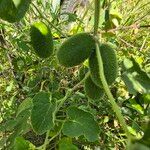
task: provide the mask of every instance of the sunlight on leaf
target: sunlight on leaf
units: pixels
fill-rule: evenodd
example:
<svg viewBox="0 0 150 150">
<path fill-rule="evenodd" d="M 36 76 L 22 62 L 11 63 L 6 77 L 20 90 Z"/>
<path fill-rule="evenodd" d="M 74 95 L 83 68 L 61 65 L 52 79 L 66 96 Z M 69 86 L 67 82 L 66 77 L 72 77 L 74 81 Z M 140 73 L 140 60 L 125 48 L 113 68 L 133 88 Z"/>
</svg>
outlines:
<svg viewBox="0 0 150 150">
<path fill-rule="evenodd" d="M 139 64 L 133 59 L 135 58 L 130 58 L 132 59 L 125 59 L 123 63 L 124 70 L 125 70 L 122 75 L 123 80 L 125 83 L 128 89 L 129 93 L 134 94 L 138 93 L 137 92 L 145 94 L 143 93 L 150 93 L 150 79 L 146 72 L 140 68 Z"/>
<path fill-rule="evenodd" d="M 87 140 L 91 142 L 98 140 L 98 136 L 100 131 L 99 132 L 99 127 L 97 123 L 94 119 L 93 115 L 88 112 L 82 110 L 75 107 L 70 107 L 67 112 L 68 119 L 66 121 L 63 127 L 63 133 L 68 136 L 71 137 L 78 137 L 82 135 L 84 135 Z"/>
<path fill-rule="evenodd" d="M 36 133 L 41 134 L 45 133 L 46 131 L 51 129 L 52 127 L 53 129 L 54 123 L 54 114 L 56 107 L 56 105 L 51 103 L 50 100 L 50 94 L 45 92 L 39 92 L 33 99 L 33 108 L 31 112 L 31 122 L 33 129 Z"/>
</svg>

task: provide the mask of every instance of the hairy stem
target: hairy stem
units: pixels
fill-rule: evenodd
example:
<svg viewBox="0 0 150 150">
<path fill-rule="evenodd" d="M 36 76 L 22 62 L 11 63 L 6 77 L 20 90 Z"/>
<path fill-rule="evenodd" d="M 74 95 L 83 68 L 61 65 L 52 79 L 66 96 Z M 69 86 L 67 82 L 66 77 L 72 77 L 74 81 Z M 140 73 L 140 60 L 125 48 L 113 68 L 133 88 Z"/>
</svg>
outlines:
<svg viewBox="0 0 150 150">
<path fill-rule="evenodd" d="M 64 98 L 63 98 L 59 100 L 60 102 L 57 108 L 57 111 L 60 109 L 66 100 L 72 93 L 74 91 L 87 79 L 90 74 L 90 72 L 88 72 L 82 80 L 71 89 L 68 90 Z"/>
<path fill-rule="evenodd" d="M 46 150 L 47 145 L 49 142 L 49 138 L 48 140 L 50 131 L 49 129 L 46 134 L 46 136 L 43 146 L 43 150 Z"/>
<path fill-rule="evenodd" d="M 131 136 L 127 128 L 126 122 L 125 121 L 121 113 L 121 111 L 119 107 L 115 101 L 115 99 L 114 99 L 112 94 L 110 90 L 106 80 L 105 77 L 103 68 L 103 64 L 100 51 L 99 48 L 99 42 L 97 42 L 96 45 L 96 52 L 98 61 L 99 71 L 99 75 L 102 82 L 103 87 L 107 95 L 112 106 L 112 108 L 116 114 L 117 117 L 122 127 L 125 132 L 127 137 L 129 138 L 127 139 L 131 139 Z"/>
<path fill-rule="evenodd" d="M 95 0 L 95 14 L 94 29 L 94 33 L 96 40 L 95 39 L 96 43 L 96 52 L 98 63 L 99 75 L 102 82 L 103 87 L 109 99 L 112 106 L 113 111 L 115 112 L 118 119 L 122 127 L 125 132 L 127 137 L 129 138 L 127 139 L 131 139 L 131 136 L 127 128 L 126 122 L 125 121 L 121 113 L 121 111 L 119 107 L 115 101 L 107 83 L 106 79 L 105 78 L 103 66 L 103 63 L 101 55 L 99 48 L 99 43 L 97 39 L 98 28 L 99 24 L 100 8 L 100 0 Z"/>
<path fill-rule="evenodd" d="M 58 101 L 61 103 L 59 103 L 55 112 L 55 115 L 57 113 L 67 99 L 72 93 L 74 91 L 87 79 L 90 74 L 90 72 L 88 72 L 82 80 L 71 89 L 67 89 L 69 90 L 67 91 L 65 96 L 61 99 Z M 49 135 L 50 130 L 49 132 L 49 130 L 47 131 L 45 141 L 43 145 L 37 148 L 37 149 L 42 150 L 46 150 L 46 146 L 50 143 L 49 142 L 59 135 L 60 132 L 62 128 L 61 128 L 57 134 L 55 135 L 50 139 L 48 139 Z"/>
</svg>

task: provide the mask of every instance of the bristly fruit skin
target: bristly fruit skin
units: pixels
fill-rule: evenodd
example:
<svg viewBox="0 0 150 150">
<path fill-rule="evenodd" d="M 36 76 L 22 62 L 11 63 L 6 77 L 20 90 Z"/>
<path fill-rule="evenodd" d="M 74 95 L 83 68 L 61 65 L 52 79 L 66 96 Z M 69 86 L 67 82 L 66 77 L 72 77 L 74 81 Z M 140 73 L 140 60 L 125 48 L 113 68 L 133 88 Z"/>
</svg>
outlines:
<svg viewBox="0 0 150 150">
<path fill-rule="evenodd" d="M 87 96 L 87 97 L 91 98 L 89 99 L 97 100 L 102 98 L 104 94 L 104 90 L 98 86 L 94 84 L 90 76 L 85 80 L 84 87 L 85 92 Z"/>
<path fill-rule="evenodd" d="M 110 85 L 115 81 L 115 80 L 117 76 L 118 71 L 118 67 L 116 53 L 115 51 L 110 45 L 106 44 L 101 44 L 99 50 L 100 48 L 100 51 L 103 63 L 104 73 L 106 80 L 109 86 Z M 98 62 L 96 54 L 96 51 L 94 51 L 91 55 L 89 59 L 89 66 L 91 74 L 92 81 L 98 86 L 101 87 L 103 87 L 102 84 L 99 74 L 99 69 Z"/>
<path fill-rule="evenodd" d="M 17 22 L 21 20 L 24 16 L 28 9 L 31 2 L 31 0 L 0 0 L 0 18 L 11 23 Z"/>
<path fill-rule="evenodd" d="M 80 33 L 71 37 L 64 42 L 61 46 L 57 52 L 57 58 L 59 62 L 62 66 L 69 67 L 77 66 L 78 65 L 85 61 L 90 55 L 95 48 L 95 41 L 93 37 L 90 34 L 86 33 Z"/>
<path fill-rule="evenodd" d="M 31 39 L 31 43 L 37 55 L 41 58 L 46 58 L 50 57 L 53 52 L 53 40 L 52 36 L 51 31 L 47 25 L 41 22 L 38 22 L 36 23 L 31 26 L 30 33 Z"/>
</svg>

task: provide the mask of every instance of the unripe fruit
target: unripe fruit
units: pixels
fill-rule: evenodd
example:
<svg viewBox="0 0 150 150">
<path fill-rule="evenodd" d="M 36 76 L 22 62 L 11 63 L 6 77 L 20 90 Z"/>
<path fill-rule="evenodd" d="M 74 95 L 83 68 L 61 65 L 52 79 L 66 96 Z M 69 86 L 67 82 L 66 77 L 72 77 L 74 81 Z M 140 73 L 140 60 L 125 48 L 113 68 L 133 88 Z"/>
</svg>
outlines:
<svg viewBox="0 0 150 150">
<path fill-rule="evenodd" d="M 107 44 L 101 44 L 100 47 L 100 51 L 103 63 L 104 73 L 106 80 L 109 86 L 110 85 L 115 81 L 115 80 L 117 76 L 117 72 L 118 68 L 116 54 L 113 48 L 111 47 Z M 91 74 L 91 77 L 93 81 L 97 86 L 102 87 L 103 87 L 102 84 L 99 74 L 99 69 L 98 62 L 96 54 L 96 51 L 94 51 L 91 55 L 89 59 L 89 66 Z"/>
<path fill-rule="evenodd" d="M 35 24 L 31 26 L 30 34 L 31 38 L 31 43 L 34 49 L 38 56 L 42 58 L 46 58 L 50 56 L 53 52 L 53 40 L 52 36 L 51 31 L 48 27 L 48 26 L 41 22 L 39 22 L 35 23 Z"/>
<path fill-rule="evenodd" d="M 104 90 L 100 88 L 100 87 L 95 85 L 91 79 L 90 75 L 85 81 L 84 88 L 86 94 L 90 99 L 97 100 L 103 97 L 104 93 Z"/>
<path fill-rule="evenodd" d="M 31 2 L 31 0 L 0 0 L 0 18 L 11 23 L 17 22 L 21 20 L 24 16 L 28 9 Z"/>
<path fill-rule="evenodd" d="M 57 57 L 60 64 L 66 67 L 72 67 L 80 64 L 86 60 L 90 55 L 95 48 L 95 41 L 93 37 L 90 34 L 86 33 L 81 33 L 76 35 L 72 37 L 71 37 L 62 44 L 57 53 Z"/>
</svg>

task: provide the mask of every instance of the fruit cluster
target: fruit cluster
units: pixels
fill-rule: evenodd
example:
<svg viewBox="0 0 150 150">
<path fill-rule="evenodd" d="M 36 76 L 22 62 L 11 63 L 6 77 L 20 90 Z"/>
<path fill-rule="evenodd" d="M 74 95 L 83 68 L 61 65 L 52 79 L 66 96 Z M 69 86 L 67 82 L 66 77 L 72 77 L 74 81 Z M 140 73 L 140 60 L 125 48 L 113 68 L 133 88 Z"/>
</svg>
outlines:
<svg viewBox="0 0 150 150">
<path fill-rule="evenodd" d="M 102 82 L 99 75 L 100 72 L 96 52 L 95 40 L 93 36 L 88 33 L 79 33 L 67 39 L 60 47 L 57 52 L 57 58 L 60 64 L 65 67 L 73 67 L 79 65 L 85 61 L 87 58 L 89 61 L 89 67 L 87 68 L 82 68 L 80 71 L 80 79 L 83 79 L 86 72 L 90 71 L 90 76 L 85 80 L 84 89 L 85 87 L 85 92 L 88 97 L 92 99 L 100 99 L 104 94 L 104 92 Z M 53 53 L 54 46 L 53 45 L 53 39 L 50 28 L 44 23 L 42 22 L 37 22 L 32 25 L 30 31 L 31 43 L 37 55 L 41 58 L 46 58 L 50 57 Z M 25 14 L 31 2 L 31 0 L 0 0 L 0 18 L 7 21 L 11 23 L 19 21 Z M 105 77 L 108 84 L 109 85 L 111 85 L 115 80 L 117 76 L 117 61 L 116 54 L 114 50 L 110 45 L 103 43 L 99 45 L 99 49 L 101 54 L 103 64 L 104 72 Z"/>
<path fill-rule="evenodd" d="M 85 81 L 84 88 L 87 96 L 92 99 L 100 99 L 104 94 L 104 92 L 101 80 L 99 76 L 99 72 L 100 72 L 97 59 L 95 41 L 92 35 L 91 35 L 87 33 L 82 33 L 75 35 L 65 41 L 60 47 L 57 53 L 57 57 L 60 64 L 66 67 L 72 67 L 78 65 L 82 63 L 87 59 L 89 60 L 89 69 L 85 67 L 82 67 L 79 72 L 79 77 L 81 80 L 88 70 L 90 71 L 90 75 Z M 111 85 L 115 80 L 117 76 L 117 70 L 118 70 L 116 54 L 114 49 L 108 44 L 101 44 L 100 43 L 99 48 L 101 55 L 103 64 L 104 72 L 105 77 L 108 84 L 109 85 Z"/>
</svg>

